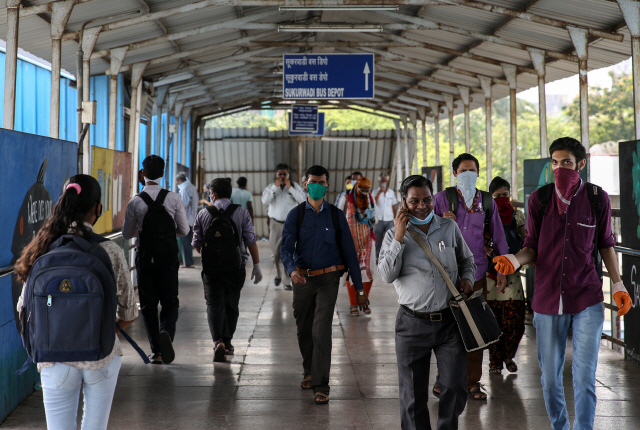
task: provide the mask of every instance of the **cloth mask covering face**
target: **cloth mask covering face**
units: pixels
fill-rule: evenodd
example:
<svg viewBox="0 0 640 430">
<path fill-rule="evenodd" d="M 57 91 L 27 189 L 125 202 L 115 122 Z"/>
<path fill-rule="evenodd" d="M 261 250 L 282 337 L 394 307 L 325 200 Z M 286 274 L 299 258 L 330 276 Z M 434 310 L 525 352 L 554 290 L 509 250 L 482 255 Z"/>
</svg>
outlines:
<svg viewBox="0 0 640 430">
<path fill-rule="evenodd" d="M 510 223 L 512 218 L 514 209 L 510 201 L 510 197 L 501 197 L 493 199 L 497 206 L 500 217 L 504 226 Z"/>
<path fill-rule="evenodd" d="M 476 184 L 478 176 L 476 172 L 470 171 L 465 171 L 457 175 L 457 188 L 461 193 L 464 199 L 466 207 L 470 209 L 473 203 L 474 198 L 476 195 Z"/>
<path fill-rule="evenodd" d="M 581 184 L 581 180 L 579 175 L 579 171 L 571 169 L 559 167 L 554 172 L 555 180 L 556 200 L 559 212 L 562 215 L 566 214 L 573 198 Z"/>
<path fill-rule="evenodd" d="M 350 183 L 346 185 L 346 189 L 349 191 L 353 189 L 354 185 L 354 184 L 350 182 Z"/>
<path fill-rule="evenodd" d="M 410 217 L 410 222 L 415 225 L 423 225 L 428 224 L 432 220 L 434 213 L 432 210 L 427 217 L 423 220 L 421 220 L 416 217 L 412 215 Z"/>
<path fill-rule="evenodd" d="M 311 199 L 316 201 L 321 199 L 325 196 L 327 188 L 326 186 L 319 184 L 313 183 L 311 184 L 307 184 L 307 188 L 309 196 Z"/>
</svg>

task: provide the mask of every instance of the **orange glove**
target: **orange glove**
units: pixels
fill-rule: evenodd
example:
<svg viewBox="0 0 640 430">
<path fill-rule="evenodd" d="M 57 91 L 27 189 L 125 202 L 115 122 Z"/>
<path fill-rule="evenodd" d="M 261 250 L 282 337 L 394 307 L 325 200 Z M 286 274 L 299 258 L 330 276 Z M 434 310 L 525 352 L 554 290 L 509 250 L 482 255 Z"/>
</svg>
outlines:
<svg viewBox="0 0 640 430">
<path fill-rule="evenodd" d="M 619 309 L 618 312 L 618 316 L 625 315 L 631 308 L 633 303 L 631 298 L 627 291 L 622 282 L 616 282 L 612 287 L 613 296 L 616 303 Z"/>
<path fill-rule="evenodd" d="M 496 271 L 500 274 L 505 275 L 509 275 L 515 273 L 516 268 L 521 266 L 514 254 L 507 254 L 505 255 L 496 257 L 492 260 L 496 264 L 495 267 Z"/>
</svg>

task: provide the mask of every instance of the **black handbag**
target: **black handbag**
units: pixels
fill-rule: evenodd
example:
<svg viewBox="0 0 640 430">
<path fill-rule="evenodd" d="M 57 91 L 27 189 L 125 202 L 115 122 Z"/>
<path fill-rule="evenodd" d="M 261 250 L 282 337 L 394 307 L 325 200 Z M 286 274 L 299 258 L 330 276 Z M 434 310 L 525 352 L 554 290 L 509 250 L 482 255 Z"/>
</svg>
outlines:
<svg viewBox="0 0 640 430">
<path fill-rule="evenodd" d="M 410 234 L 419 245 L 431 261 L 436 267 L 442 276 L 454 297 L 455 298 L 448 303 L 453 313 L 458 326 L 465 348 L 467 352 L 482 351 L 498 341 L 501 334 L 500 328 L 489 304 L 485 301 L 481 290 L 476 291 L 469 297 L 460 294 L 437 258 L 419 234 L 414 231 L 409 231 Z"/>
</svg>

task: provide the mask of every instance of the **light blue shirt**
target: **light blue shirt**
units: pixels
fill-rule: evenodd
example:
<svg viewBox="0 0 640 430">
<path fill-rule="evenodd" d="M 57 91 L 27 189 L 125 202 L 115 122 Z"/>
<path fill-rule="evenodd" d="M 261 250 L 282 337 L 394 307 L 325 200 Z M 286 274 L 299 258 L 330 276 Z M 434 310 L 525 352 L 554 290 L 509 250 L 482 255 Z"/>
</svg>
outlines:
<svg viewBox="0 0 640 430">
<path fill-rule="evenodd" d="M 187 180 L 181 184 L 178 185 L 179 194 L 183 204 L 188 222 L 189 226 L 192 227 L 195 223 L 198 208 L 199 198 L 196 187 Z"/>
<path fill-rule="evenodd" d="M 247 203 L 253 201 L 252 194 L 248 191 L 244 189 L 240 189 L 238 188 L 233 191 L 230 199 L 231 203 L 240 205 L 247 210 Z"/>
</svg>

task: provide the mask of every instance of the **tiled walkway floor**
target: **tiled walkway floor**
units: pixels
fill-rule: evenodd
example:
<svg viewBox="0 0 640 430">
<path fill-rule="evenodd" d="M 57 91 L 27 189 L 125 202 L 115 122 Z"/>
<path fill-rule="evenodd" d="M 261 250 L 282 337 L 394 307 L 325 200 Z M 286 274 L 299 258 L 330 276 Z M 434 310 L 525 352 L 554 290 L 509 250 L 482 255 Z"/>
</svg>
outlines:
<svg viewBox="0 0 640 430">
<path fill-rule="evenodd" d="M 396 362 L 394 344 L 394 320 L 397 310 L 397 296 L 392 285 L 376 282 L 371 292 L 372 316 L 349 317 L 347 291 L 342 287 L 333 323 L 333 361 L 331 377 L 331 400 L 328 406 L 314 405 L 311 391 L 302 391 L 299 386 L 302 370 L 291 303 L 292 292 L 274 287 L 267 243 L 259 242 L 265 278 L 260 285 L 253 285 L 248 279 L 242 293 L 240 320 L 234 343 L 237 353 L 229 363 L 212 363 L 212 342 L 209 332 L 199 270 L 180 270 L 180 317 L 175 341 L 176 361 L 168 366 L 145 366 L 125 341 L 125 354 L 111 413 L 109 429 L 258 429 L 262 430 L 299 429 L 400 429 Z M 517 374 L 488 375 L 488 354 L 485 352 L 485 374 L 482 379 L 491 397 L 485 402 L 470 400 L 461 418 L 460 430 L 550 429 L 544 405 L 535 348 L 535 331 L 528 325 L 516 360 L 520 368 Z M 620 354 L 602 348 L 597 374 L 598 401 L 595 428 L 599 430 L 640 430 L 640 367 L 624 360 Z M 41 392 L 36 392 L 15 410 L 2 425 L 2 429 L 46 429 Z M 149 350 L 140 318 L 129 330 L 144 349 Z M 571 356 L 569 352 L 565 369 L 567 398 L 572 400 L 571 375 Z M 438 402 L 435 398 L 429 402 L 434 429 Z"/>
</svg>

